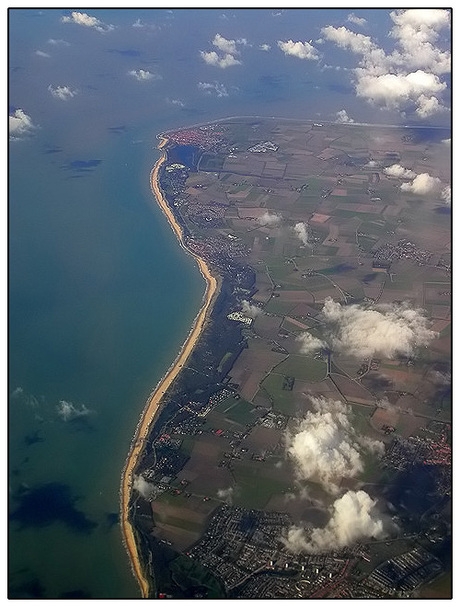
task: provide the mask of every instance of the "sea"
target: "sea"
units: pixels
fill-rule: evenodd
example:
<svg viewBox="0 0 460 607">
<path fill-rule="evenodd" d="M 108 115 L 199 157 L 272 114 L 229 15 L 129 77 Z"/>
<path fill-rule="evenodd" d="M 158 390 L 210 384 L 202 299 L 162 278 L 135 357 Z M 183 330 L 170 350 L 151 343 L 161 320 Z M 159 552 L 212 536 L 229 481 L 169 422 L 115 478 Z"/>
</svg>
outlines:
<svg viewBox="0 0 460 607">
<path fill-rule="evenodd" d="M 8 581 L 10 598 L 138 598 L 140 594 L 123 546 L 119 522 L 119 490 L 121 473 L 139 417 L 148 396 L 176 356 L 199 309 L 206 285 L 193 259 L 182 250 L 150 191 L 149 174 L 158 156 L 156 135 L 164 131 L 235 115 L 332 120 L 342 108 L 361 122 L 372 122 L 376 112 L 355 96 L 347 70 L 318 69 L 314 64 L 287 57 L 276 48 L 277 40 L 316 38 L 326 23 L 343 23 L 349 10 L 295 11 L 216 9 L 82 9 L 76 19 L 69 9 L 9 9 L 9 115 L 23 111 L 29 124 L 9 142 L 8 241 L 8 491 L 9 502 Z M 223 69 L 204 63 L 200 51 L 211 52 L 215 34 L 237 41 L 239 64 Z M 388 30 L 389 14 L 381 12 L 372 21 L 373 32 Z M 342 60 L 348 69 L 351 59 L 330 48 L 331 62 Z M 396 114 L 378 115 L 378 122 L 396 123 Z"/>
</svg>

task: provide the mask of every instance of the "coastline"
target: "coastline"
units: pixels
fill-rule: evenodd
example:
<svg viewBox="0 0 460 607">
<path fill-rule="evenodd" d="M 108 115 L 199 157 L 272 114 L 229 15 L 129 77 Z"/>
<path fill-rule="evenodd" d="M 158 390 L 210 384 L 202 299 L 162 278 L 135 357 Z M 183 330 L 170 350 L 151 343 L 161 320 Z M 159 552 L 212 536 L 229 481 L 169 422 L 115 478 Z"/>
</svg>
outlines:
<svg viewBox="0 0 460 607">
<path fill-rule="evenodd" d="M 158 177 L 160 169 L 166 158 L 166 153 L 163 153 L 154 166 L 150 174 L 150 185 L 153 194 L 179 241 L 182 248 L 196 259 L 200 271 L 207 284 L 202 305 L 194 321 L 191 329 L 175 360 L 150 395 L 143 410 L 131 443 L 130 449 L 122 475 L 120 493 L 121 525 L 124 543 L 129 557 L 134 574 L 140 586 L 142 598 L 148 598 L 149 584 L 143 572 L 134 534 L 134 530 L 129 519 L 129 504 L 133 481 L 134 470 L 142 453 L 144 444 L 156 415 L 159 411 L 163 396 L 175 379 L 193 350 L 202 332 L 211 309 L 214 297 L 218 290 L 218 282 L 211 272 L 203 259 L 189 251 L 184 244 L 182 231 L 160 190 Z M 158 146 L 159 151 L 163 149 L 168 141 L 167 137 L 160 135 L 162 141 Z"/>
</svg>

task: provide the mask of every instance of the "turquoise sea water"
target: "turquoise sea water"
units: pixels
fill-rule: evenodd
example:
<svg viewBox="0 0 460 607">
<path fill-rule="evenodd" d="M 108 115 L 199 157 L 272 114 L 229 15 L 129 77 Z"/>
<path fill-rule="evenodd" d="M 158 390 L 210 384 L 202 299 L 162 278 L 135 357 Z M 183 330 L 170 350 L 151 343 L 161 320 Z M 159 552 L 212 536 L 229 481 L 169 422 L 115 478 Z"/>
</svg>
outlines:
<svg viewBox="0 0 460 607">
<path fill-rule="evenodd" d="M 193 260 L 182 252 L 149 191 L 149 171 L 157 155 L 147 137 L 143 143 L 132 143 L 132 137 L 120 137 L 96 151 L 105 159 L 97 173 L 69 181 L 68 171 L 40 151 L 40 137 L 30 145 L 12 150 L 10 161 L 10 183 L 14 193 L 10 202 L 10 492 L 11 503 L 10 576 L 13 593 L 56 597 L 70 591 L 97 597 L 136 596 L 137 591 L 120 539 L 120 529 L 116 523 L 120 474 L 142 406 L 150 391 L 172 361 L 187 334 L 203 294 L 204 283 Z M 43 590 L 32 587 L 34 579 Z"/>
</svg>

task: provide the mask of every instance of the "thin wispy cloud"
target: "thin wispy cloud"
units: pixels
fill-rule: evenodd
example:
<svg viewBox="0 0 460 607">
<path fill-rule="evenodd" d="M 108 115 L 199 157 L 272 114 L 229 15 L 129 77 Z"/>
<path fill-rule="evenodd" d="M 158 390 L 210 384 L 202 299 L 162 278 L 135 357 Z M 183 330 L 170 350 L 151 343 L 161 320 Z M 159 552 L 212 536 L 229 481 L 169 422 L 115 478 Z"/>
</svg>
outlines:
<svg viewBox="0 0 460 607">
<path fill-rule="evenodd" d="M 185 107 L 186 104 L 181 99 L 175 98 L 171 98 L 167 97 L 166 100 L 167 103 L 171 105 L 181 107 L 181 108 Z"/>
<path fill-rule="evenodd" d="M 347 17 L 347 21 L 354 24 L 359 26 L 363 26 L 366 25 L 367 21 L 366 19 L 358 17 L 354 13 L 350 13 Z"/>
<path fill-rule="evenodd" d="M 70 401 L 60 400 L 57 408 L 57 412 L 59 417 L 65 422 L 67 422 L 90 415 L 92 412 L 83 404 L 79 407 L 75 405 Z"/>
<path fill-rule="evenodd" d="M 57 46 L 61 45 L 62 46 L 70 46 L 70 43 L 63 39 L 57 39 L 49 38 L 47 42 L 52 45 Z"/>
<path fill-rule="evenodd" d="M 79 93 L 77 90 L 73 90 L 67 86 L 59 86 L 53 87 L 52 85 L 48 85 L 48 90 L 54 98 L 64 101 L 66 101 L 72 98 Z"/>
<path fill-rule="evenodd" d="M 35 55 L 45 58 L 50 58 L 51 56 L 50 54 L 40 50 L 36 50 L 35 53 Z"/>
<path fill-rule="evenodd" d="M 224 97 L 228 97 L 229 93 L 226 87 L 221 83 L 214 81 L 213 83 L 205 82 L 199 82 L 197 86 L 201 90 L 208 94 L 215 94 L 218 98 Z"/>
</svg>

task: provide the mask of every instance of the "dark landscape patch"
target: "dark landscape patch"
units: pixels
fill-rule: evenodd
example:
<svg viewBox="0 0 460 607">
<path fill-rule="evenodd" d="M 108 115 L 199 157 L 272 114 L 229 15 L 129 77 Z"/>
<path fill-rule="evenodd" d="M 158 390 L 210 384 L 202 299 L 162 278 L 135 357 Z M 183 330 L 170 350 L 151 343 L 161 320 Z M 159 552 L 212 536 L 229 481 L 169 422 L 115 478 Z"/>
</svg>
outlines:
<svg viewBox="0 0 460 607">
<path fill-rule="evenodd" d="M 14 496 L 19 505 L 17 509 L 11 514 L 11 519 L 18 522 L 23 527 L 44 527 L 59 522 L 63 523 L 74 532 L 88 534 L 98 525 L 86 517 L 84 513 L 75 507 L 77 498 L 71 494 L 70 486 L 56 482 L 52 482 L 28 489 L 22 489 Z"/>
<path fill-rule="evenodd" d="M 40 582 L 38 578 L 33 578 L 19 585 L 11 586 L 9 590 L 9 599 L 39 599 L 44 598 L 44 588 Z"/>
<path fill-rule="evenodd" d="M 45 441 L 43 440 L 45 439 L 40 436 L 38 431 L 37 430 L 36 432 L 29 434 L 24 437 L 24 441 L 27 446 L 30 446 L 36 443 Z"/>
</svg>

